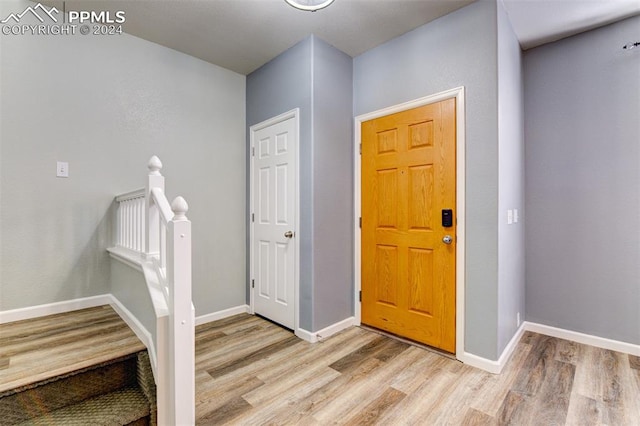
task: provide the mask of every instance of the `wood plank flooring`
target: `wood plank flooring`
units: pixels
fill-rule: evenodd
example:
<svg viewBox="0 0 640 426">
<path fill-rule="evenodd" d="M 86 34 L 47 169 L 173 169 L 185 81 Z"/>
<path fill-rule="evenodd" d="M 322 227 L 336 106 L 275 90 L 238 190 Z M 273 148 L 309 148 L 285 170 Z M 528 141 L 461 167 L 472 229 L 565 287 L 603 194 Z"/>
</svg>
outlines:
<svg viewBox="0 0 640 426">
<path fill-rule="evenodd" d="M 640 425 L 640 358 L 532 333 L 524 335 L 502 374 L 492 375 L 429 351 L 359 328 L 352 328 L 316 344 L 304 342 L 280 327 L 258 317 L 240 315 L 196 327 L 196 412 L 198 425 L 282 425 L 289 424 L 312 425 L 340 424 L 353 425 L 611 425 Z M 26 321 L 0 325 L 0 392 L 142 350 L 144 346 L 111 308 L 105 306 Z"/>
<path fill-rule="evenodd" d="M 289 332 L 261 318 L 244 314 L 196 327 L 196 413 L 198 425 L 318 425 L 335 424 L 358 425 L 601 425 L 640 425 L 640 358 L 527 332 L 518 345 L 511 360 L 501 375 L 492 375 L 429 351 L 359 328 L 351 328 L 320 343 L 310 344 L 296 338 Z"/>
<path fill-rule="evenodd" d="M 0 324 L 0 392 L 34 383 L 134 353 L 147 349 L 128 326 L 110 306 L 102 306 L 73 312 L 4 324 Z"/>
</svg>

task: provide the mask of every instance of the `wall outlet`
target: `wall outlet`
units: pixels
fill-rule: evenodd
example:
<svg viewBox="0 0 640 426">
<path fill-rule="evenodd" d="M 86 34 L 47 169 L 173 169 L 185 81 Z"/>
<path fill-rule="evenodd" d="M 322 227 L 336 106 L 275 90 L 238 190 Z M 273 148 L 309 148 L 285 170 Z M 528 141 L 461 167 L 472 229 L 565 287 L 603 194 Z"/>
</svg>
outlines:
<svg viewBox="0 0 640 426">
<path fill-rule="evenodd" d="M 520 316 L 520 312 L 518 312 L 517 315 L 517 327 L 519 328 L 521 323 Z"/>
<path fill-rule="evenodd" d="M 59 177 L 64 178 L 68 178 L 69 176 L 69 166 L 67 162 L 57 162 L 57 171 L 56 176 Z"/>
</svg>

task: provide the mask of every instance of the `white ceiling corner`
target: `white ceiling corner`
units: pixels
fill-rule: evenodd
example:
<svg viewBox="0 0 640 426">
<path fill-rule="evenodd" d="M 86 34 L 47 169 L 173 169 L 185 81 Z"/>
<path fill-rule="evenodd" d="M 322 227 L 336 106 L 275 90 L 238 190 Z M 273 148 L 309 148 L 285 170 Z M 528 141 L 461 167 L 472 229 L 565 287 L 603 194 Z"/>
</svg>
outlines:
<svg viewBox="0 0 640 426">
<path fill-rule="evenodd" d="M 640 14 L 640 0 L 502 0 L 517 37 L 523 49 L 528 49 L 586 31 L 633 16 Z"/>
<path fill-rule="evenodd" d="M 179 51 L 242 74 L 248 74 L 309 35 L 314 34 L 353 57 L 420 26 L 467 5 L 475 0 L 337 0 L 328 7 L 316 12 L 308 12 L 295 9 L 282 0 L 66 0 L 66 10 L 100 10 L 111 11 L 124 10 L 126 14 L 125 32 Z M 640 0 L 502 0 L 522 48 L 527 49 L 631 16 L 640 14 Z M 44 4 L 61 6 L 63 0 L 42 0 Z"/>
</svg>

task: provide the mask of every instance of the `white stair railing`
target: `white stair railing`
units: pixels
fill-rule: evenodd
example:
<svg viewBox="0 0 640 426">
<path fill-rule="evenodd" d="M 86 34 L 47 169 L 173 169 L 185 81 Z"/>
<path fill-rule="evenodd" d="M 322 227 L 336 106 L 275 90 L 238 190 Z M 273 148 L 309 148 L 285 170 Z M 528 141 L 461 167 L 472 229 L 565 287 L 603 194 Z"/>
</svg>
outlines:
<svg viewBox="0 0 640 426">
<path fill-rule="evenodd" d="M 168 337 L 166 341 L 168 358 L 166 367 L 158 366 L 158 370 L 168 374 L 167 391 L 163 398 L 167 404 L 165 414 L 173 425 L 189 425 L 195 423 L 195 324 L 191 293 L 191 224 L 185 215 L 189 207 L 183 197 L 176 197 L 170 205 L 164 193 L 164 178 L 160 173 L 162 164 L 158 157 L 153 156 L 148 163 L 149 173 L 145 194 L 146 222 L 145 258 L 153 261 L 161 285 L 165 292 L 169 312 Z M 161 413 L 159 398 L 159 421 Z M 162 361 L 159 353 L 158 362 Z"/>
<path fill-rule="evenodd" d="M 164 193 L 164 178 L 161 174 L 162 164 L 158 157 L 154 156 L 148 162 L 149 172 L 145 189 L 130 192 L 116 197 L 117 206 L 116 217 L 116 250 L 132 253 L 138 258 L 149 284 L 148 269 L 153 270 L 151 280 L 157 280 L 164 296 L 163 307 L 154 306 L 157 312 L 169 312 L 168 317 L 158 318 L 156 330 L 156 373 L 158 408 L 158 425 L 191 425 L 195 423 L 195 324 L 192 300 L 191 253 L 191 223 L 186 216 L 188 205 L 182 197 L 176 197 L 170 205 Z M 152 295 L 152 301 L 157 302 Z"/>
<path fill-rule="evenodd" d="M 116 227 L 117 231 L 116 236 L 116 247 L 125 249 L 140 253 L 144 252 L 145 220 L 145 189 L 143 188 L 116 197 L 117 208 L 116 219 Z"/>
</svg>

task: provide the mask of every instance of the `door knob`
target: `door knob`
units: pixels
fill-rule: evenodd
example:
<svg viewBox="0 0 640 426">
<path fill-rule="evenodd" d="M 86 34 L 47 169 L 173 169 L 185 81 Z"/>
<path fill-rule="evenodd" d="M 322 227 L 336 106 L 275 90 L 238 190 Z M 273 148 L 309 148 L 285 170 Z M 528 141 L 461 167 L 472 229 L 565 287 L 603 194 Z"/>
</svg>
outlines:
<svg viewBox="0 0 640 426">
<path fill-rule="evenodd" d="M 442 240 L 445 244 L 451 244 L 453 240 L 452 236 L 448 235 L 445 235 Z"/>
<path fill-rule="evenodd" d="M 287 238 L 291 238 L 293 237 L 293 233 L 292 231 L 288 231 L 284 233 L 284 236 Z"/>
</svg>

